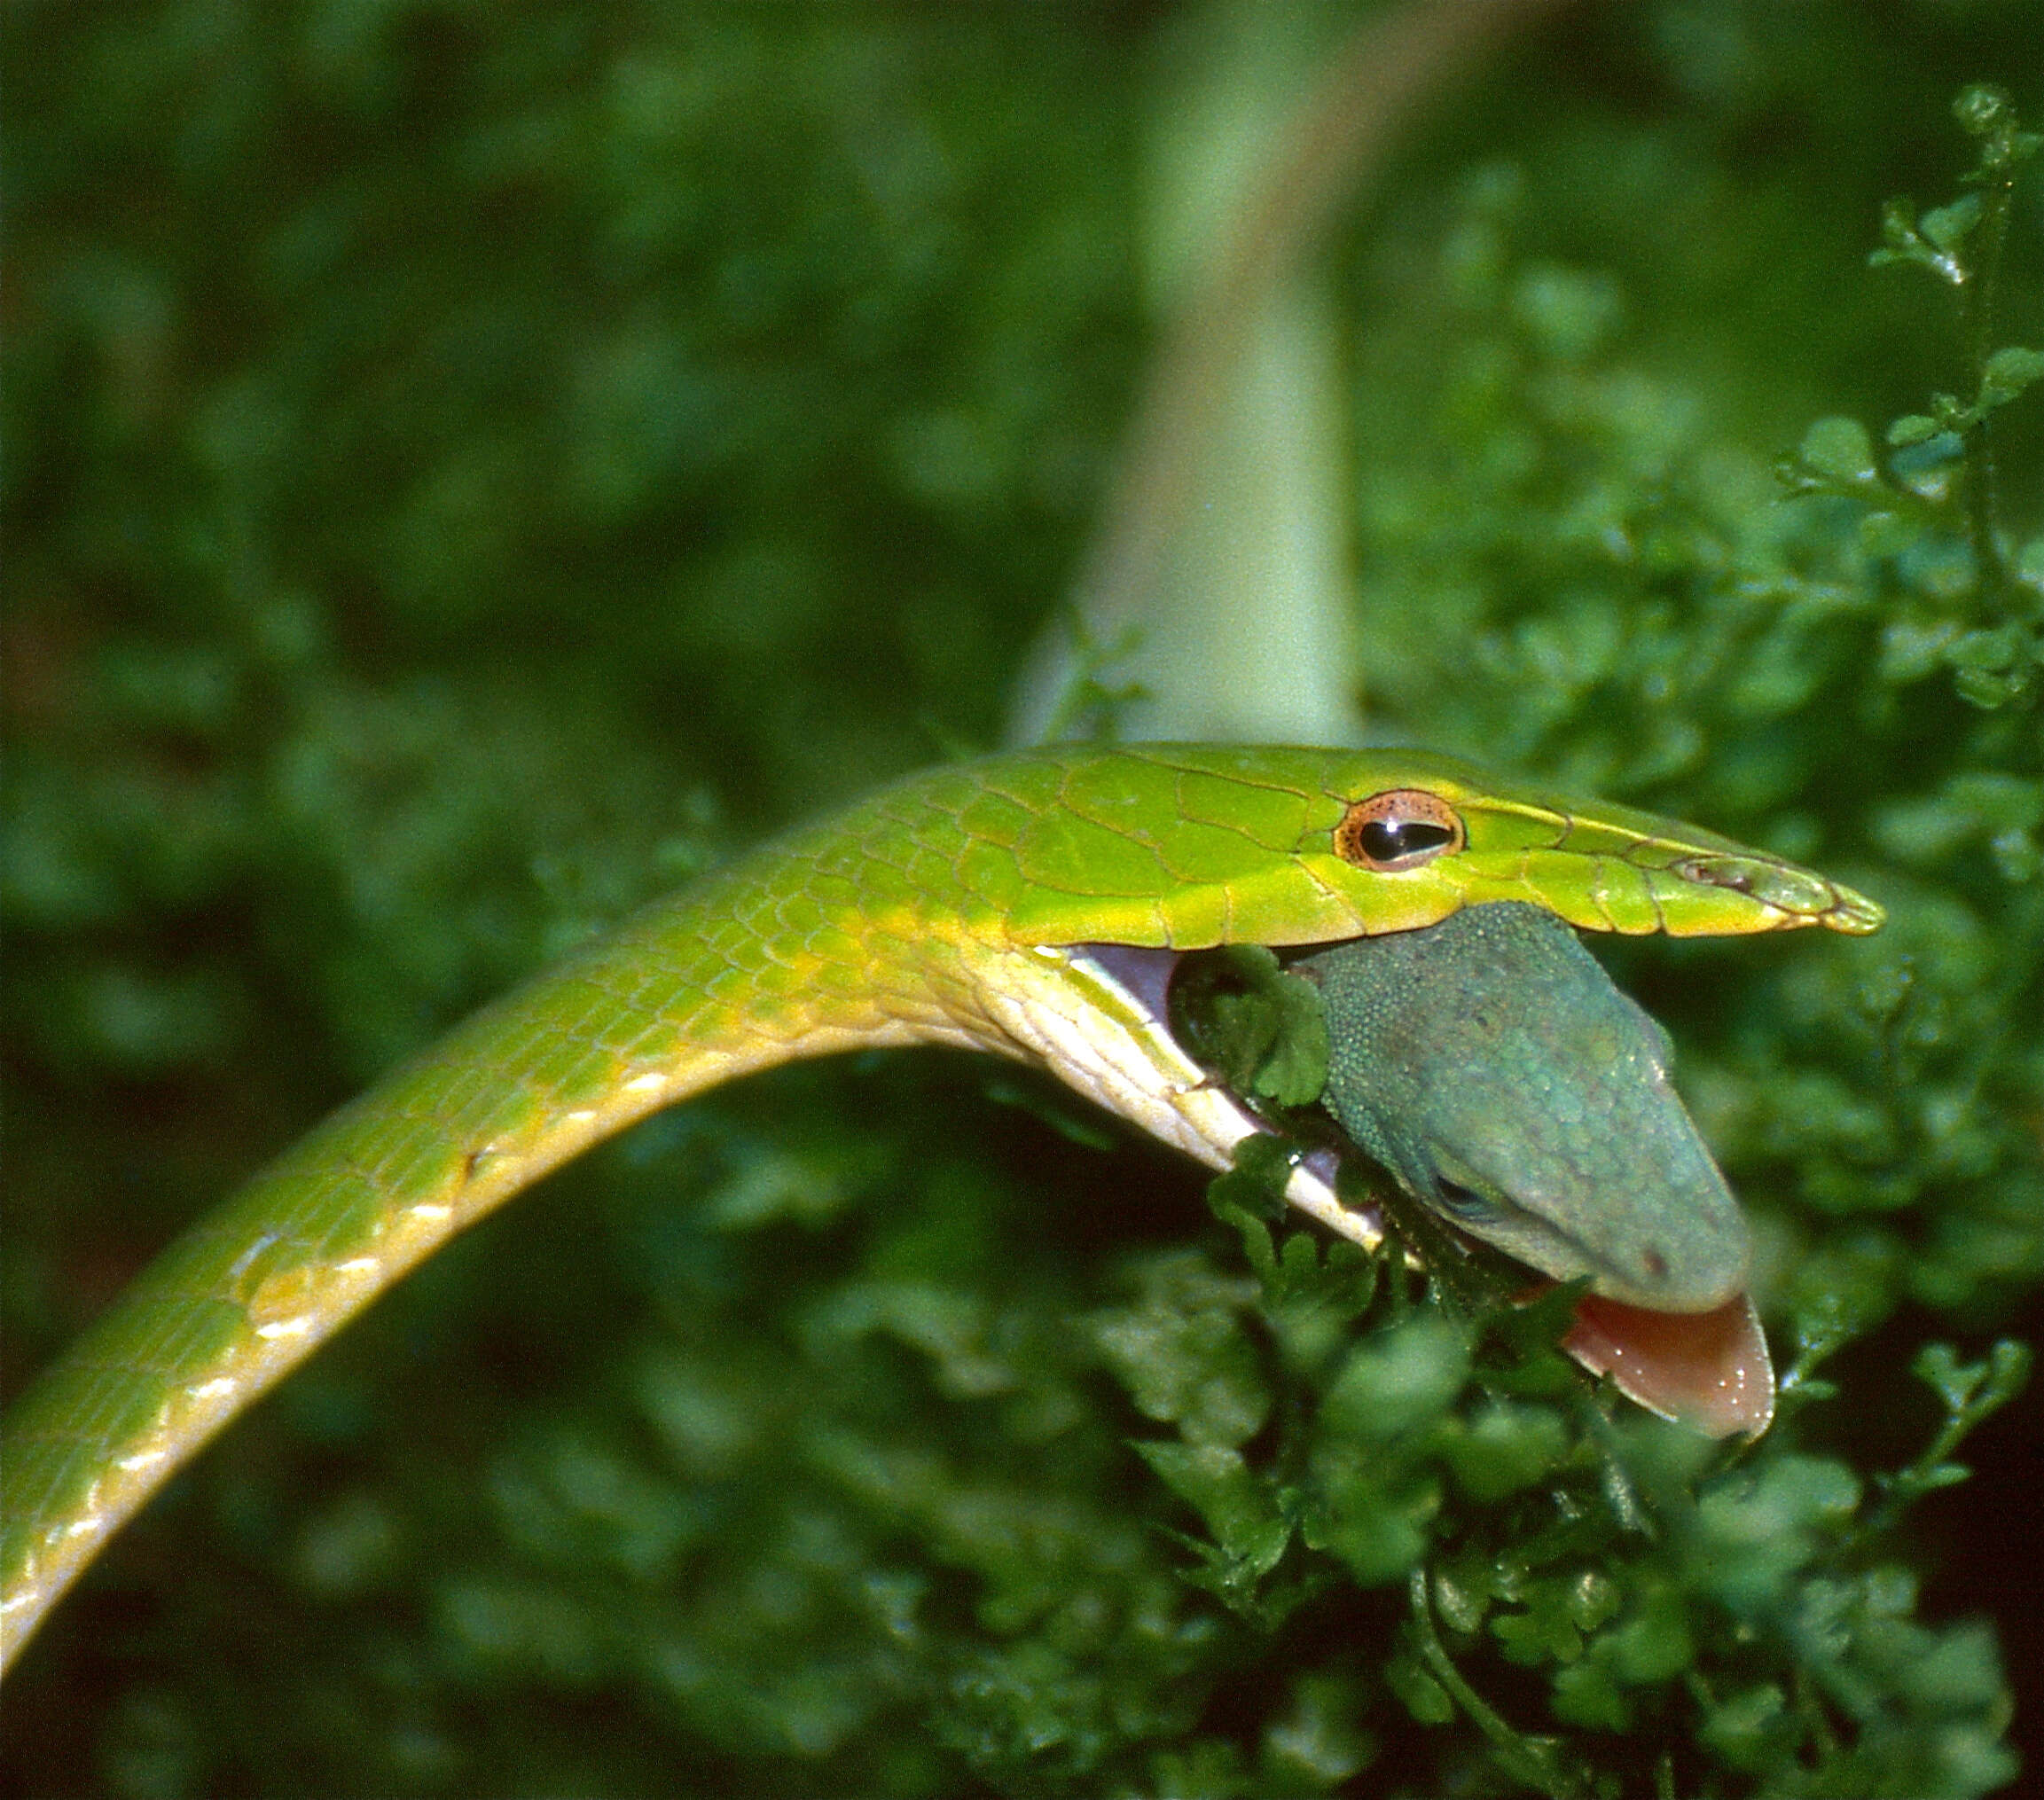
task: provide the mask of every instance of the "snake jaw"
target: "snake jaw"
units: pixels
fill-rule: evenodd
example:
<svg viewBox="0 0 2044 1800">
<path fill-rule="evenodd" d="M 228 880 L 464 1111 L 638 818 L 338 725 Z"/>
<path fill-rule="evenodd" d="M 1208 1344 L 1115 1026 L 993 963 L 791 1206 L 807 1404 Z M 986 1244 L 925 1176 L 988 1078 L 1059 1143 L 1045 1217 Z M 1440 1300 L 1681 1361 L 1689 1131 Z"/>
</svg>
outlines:
<svg viewBox="0 0 2044 1800">
<path fill-rule="evenodd" d="M 1000 982 L 990 984 L 981 1001 L 1004 1042 L 998 1046 L 1039 1062 L 1077 1092 L 1215 1170 L 1230 1169 L 1241 1141 L 1269 1129 L 1184 1050 L 1169 1029 L 1166 994 L 1179 951 L 1112 944 L 1080 944 L 1013 953 Z M 1383 1224 L 1374 1209 L 1352 1208 L 1336 1197 L 1333 1155 L 1317 1151 L 1296 1155 L 1287 1187 L 1287 1201 L 1328 1228 L 1373 1251 L 1383 1241 Z"/>
</svg>

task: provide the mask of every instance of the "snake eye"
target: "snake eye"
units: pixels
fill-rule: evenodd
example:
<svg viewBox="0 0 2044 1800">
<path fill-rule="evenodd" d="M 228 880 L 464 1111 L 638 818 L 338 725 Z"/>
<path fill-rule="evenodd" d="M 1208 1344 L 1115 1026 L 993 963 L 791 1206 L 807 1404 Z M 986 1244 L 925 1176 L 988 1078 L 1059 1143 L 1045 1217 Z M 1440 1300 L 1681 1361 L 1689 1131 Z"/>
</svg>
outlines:
<svg viewBox="0 0 2044 1800">
<path fill-rule="evenodd" d="M 1438 796 L 1422 790 L 1400 789 L 1385 792 L 1351 804 L 1334 833 L 1335 852 L 1345 861 L 1381 872 L 1396 872 L 1417 867 L 1442 854 L 1461 849 L 1465 841 L 1464 827 L 1458 815 Z"/>
</svg>

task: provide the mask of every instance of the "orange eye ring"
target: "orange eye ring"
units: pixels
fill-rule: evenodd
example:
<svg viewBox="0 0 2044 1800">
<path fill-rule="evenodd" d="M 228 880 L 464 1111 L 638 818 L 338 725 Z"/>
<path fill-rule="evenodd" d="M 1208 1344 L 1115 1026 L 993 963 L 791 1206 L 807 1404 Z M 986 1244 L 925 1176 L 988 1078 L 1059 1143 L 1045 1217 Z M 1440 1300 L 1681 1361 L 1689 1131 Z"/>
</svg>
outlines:
<svg viewBox="0 0 2044 1800">
<path fill-rule="evenodd" d="M 1348 863 L 1381 873 L 1396 873 L 1419 867 L 1442 855 L 1460 850 L 1466 844 L 1466 832 L 1460 816 L 1441 797 L 1423 790 L 1397 788 L 1351 803 L 1333 835 L 1335 853 Z"/>
</svg>

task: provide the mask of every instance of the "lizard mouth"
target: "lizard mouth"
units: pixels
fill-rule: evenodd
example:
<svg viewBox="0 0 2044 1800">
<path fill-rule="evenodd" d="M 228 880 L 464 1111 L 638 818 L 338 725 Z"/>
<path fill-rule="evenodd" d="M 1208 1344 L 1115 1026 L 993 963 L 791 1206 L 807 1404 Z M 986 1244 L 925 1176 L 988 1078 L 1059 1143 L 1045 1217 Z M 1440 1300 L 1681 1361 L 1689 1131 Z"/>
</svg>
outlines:
<svg viewBox="0 0 2044 1800">
<path fill-rule="evenodd" d="M 1578 1303 L 1575 1321 L 1562 1345 L 1573 1358 L 1594 1373 L 1609 1376 L 1619 1391 L 1656 1414 L 1688 1424 L 1711 1436 L 1759 1436 L 1772 1420 L 1776 1389 L 1771 1358 L 1750 1293 L 1742 1293 L 1711 1312 L 1696 1314 L 1660 1313 L 1590 1294 Z"/>
<path fill-rule="evenodd" d="M 1578 1363 L 1645 1409 L 1715 1437 L 1762 1433 L 1773 1418 L 1775 1377 L 1750 1295 L 1742 1291 L 1709 1311 L 1681 1313 L 1657 1311 L 1593 1295 L 1583 1296 L 1562 1347 Z M 1245 1103 L 1206 1074 L 1177 1040 L 1170 1027 L 1169 989 L 1181 954 L 1171 950 L 1085 943 L 1064 951 L 1068 969 L 1096 987 L 1125 1043 L 1109 1050 L 1110 1073 L 1083 1066 L 1061 1045 L 1031 1045 L 1065 1080 L 1211 1166 L 1226 1168 L 1244 1138 L 1271 1130 Z M 1374 1208 L 1357 1208 L 1337 1196 L 1335 1153 L 1325 1148 L 1302 1152 L 1295 1161 L 1286 1193 L 1290 1203 L 1333 1231 L 1374 1251 L 1384 1239 L 1384 1222 Z"/>
</svg>

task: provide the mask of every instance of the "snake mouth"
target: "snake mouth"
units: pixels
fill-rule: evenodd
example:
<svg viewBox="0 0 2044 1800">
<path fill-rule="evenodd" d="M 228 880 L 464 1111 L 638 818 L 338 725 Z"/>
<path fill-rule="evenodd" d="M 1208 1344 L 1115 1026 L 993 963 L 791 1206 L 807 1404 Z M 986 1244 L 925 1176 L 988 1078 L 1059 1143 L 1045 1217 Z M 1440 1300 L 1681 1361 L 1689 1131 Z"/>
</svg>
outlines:
<svg viewBox="0 0 2044 1800">
<path fill-rule="evenodd" d="M 1043 952 L 1068 990 L 1058 1006 L 1030 1001 L 1030 974 L 1018 967 L 1000 1022 L 1006 1037 L 1039 1058 L 1069 1085 L 1212 1168 L 1228 1170 L 1241 1142 L 1255 1135 L 1276 1136 L 1270 1123 L 1194 1058 L 1171 1030 L 1169 990 L 1185 953 L 1171 949 L 1088 943 Z M 1289 1203 L 1333 1231 L 1374 1252 L 1383 1240 L 1384 1224 L 1374 1207 L 1352 1205 L 1336 1195 L 1338 1159 L 1332 1147 L 1295 1146 L 1286 1197 Z M 1084 1023 L 1070 1016 L 1069 985 L 1076 981 L 1085 995 Z"/>
<path fill-rule="evenodd" d="M 1089 943 L 1074 946 L 1070 953 L 1074 959 L 1085 961 L 1108 976 L 1147 1013 L 1158 1029 L 1168 1031 L 1169 990 L 1184 954 L 1177 950 L 1106 943 Z"/>
</svg>

